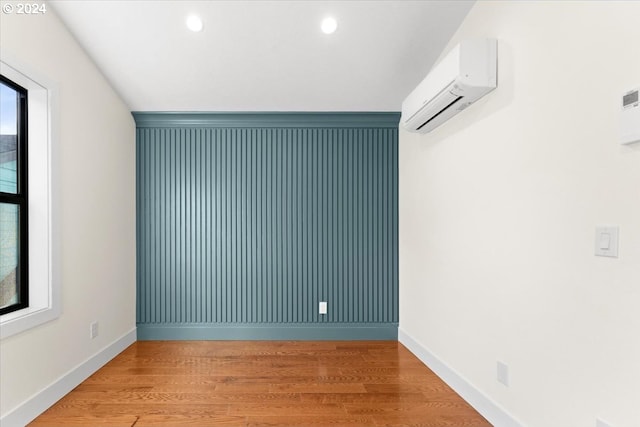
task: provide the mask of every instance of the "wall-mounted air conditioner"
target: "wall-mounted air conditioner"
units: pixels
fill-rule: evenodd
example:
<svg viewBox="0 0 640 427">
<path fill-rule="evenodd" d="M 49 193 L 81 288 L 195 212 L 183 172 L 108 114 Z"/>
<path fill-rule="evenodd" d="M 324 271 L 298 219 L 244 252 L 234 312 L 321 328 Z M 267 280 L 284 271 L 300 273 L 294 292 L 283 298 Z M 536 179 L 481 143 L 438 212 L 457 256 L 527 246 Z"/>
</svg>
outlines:
<svg viewBox="0 0 640 427">
<path fill-rule="evenodd" d="M 402 105 L 401 125 L 409 131 L 424 133 L 429 132 L 497 87 L 497 41 L 493 39 L 464 40 L 450 52 L 435 66 L 418 86 L 407 96 Z"/>
</svg>

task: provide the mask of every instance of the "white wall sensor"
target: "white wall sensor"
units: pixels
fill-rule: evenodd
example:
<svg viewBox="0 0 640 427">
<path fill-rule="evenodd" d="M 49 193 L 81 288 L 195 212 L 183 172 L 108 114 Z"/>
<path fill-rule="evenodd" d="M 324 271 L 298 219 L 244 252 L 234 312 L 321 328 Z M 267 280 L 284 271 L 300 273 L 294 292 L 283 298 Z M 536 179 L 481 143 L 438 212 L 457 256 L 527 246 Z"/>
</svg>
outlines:
<svg viewBox="0 0 640 427">
<path fill-rule="evenodd" d="M 636 88 L 623 94 L 621 101 L 621 129 L 620 144 L 629 144 L 640 141 L 640 103 L 639 96 L 640 88 Z"/>
</svg>

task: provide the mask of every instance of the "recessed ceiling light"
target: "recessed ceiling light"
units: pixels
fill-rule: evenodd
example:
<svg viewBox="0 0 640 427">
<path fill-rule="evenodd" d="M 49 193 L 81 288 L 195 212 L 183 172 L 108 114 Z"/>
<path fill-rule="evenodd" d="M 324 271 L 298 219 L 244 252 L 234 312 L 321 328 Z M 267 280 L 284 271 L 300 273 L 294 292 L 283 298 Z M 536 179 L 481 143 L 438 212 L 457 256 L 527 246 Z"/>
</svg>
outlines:
<svg viewBox="0 0 640 427">
<path fill-rule="evenodd" d="M 331 17 L 327 17 L 322 21 L 321 25 L 321 29 L 323 33 L 327 34 L 331 34 L 335 32 L 337 28 L 337 22 L 335 18 Z"/>
<path fill-rule="evenodd" d="M 194 32 L 198 32 L 202 31 L 203 27 L 203 22 L 201 18 L 195 15 L 191 15 L 186 19 L 186 24 L 189 29 Z"/>
</svg>

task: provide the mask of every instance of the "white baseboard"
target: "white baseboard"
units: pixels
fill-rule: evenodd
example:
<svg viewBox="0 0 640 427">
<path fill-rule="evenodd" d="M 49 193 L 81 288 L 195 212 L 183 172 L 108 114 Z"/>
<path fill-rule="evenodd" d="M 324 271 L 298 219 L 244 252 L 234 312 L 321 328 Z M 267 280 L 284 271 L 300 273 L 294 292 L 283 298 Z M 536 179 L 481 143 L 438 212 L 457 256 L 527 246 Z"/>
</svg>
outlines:
<svg viewBox="0 0 640 427">
<path fill-rule="evenodd" d="M 0 425 L 4 427 L 22 427 L 30 422 L 60 399 L 130 345 L 136 341 L 136 328 L 133 329 L 64 375 L 41 391 L 36 394 L 0 419 Z"/>
<path fill-rule="evenodd" d="M 495 427 L 522 427 L 525 426 L 471 384 L 457 372 L 436 356 L 423 345 L 414 339 L 400 328 L 398 329 L 398 341 L 404 345 L 459 395 Z"/>
</svg>

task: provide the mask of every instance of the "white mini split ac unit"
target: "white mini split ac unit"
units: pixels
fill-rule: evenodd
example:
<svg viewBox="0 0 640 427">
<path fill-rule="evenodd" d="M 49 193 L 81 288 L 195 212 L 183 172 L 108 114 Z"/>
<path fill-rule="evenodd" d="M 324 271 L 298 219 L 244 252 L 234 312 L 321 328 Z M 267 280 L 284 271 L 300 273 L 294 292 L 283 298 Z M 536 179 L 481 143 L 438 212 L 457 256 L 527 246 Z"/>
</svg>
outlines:
<svg viewBox="0 0 640 427">
<path fill-rule="evenodd" d="M 402 105 L 401 125 L 409 131 L 424 133 L 431 131 L 497 87 L 497 40 L 493 39 L 464 40 L 450 52 L 435 66 L 418 86 L 407 96 Z"/>
</svg>

